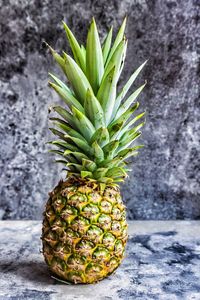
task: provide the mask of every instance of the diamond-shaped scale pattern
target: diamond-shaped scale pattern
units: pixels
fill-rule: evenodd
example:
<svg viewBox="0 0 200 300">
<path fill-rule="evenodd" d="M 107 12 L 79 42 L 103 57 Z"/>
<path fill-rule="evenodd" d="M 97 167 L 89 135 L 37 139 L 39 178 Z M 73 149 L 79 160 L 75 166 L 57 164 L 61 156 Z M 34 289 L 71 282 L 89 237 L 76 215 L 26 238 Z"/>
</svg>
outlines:
<svg viewBox="0 0 200 300">
<path fill-rule="evenodd" d="M 89 181 L 81 182 L 72 182 L 69 180 L 64 182 L 60 182 L 56 188 L 51 192 L 44 215 L 42 239 L 43 241 L 43 251 L 45 259 L 51 271 L 59 277 L 67 281 L 78 283 L 91 283 L 102 279 L 113 272 L 118 266 L 123 258 L 125 246 L 127 239 L 127 226 L 125 208 L 120 195 L 119 189 L 114 186 L 108 186 L 102 190 L 98 184 Z"/>
</svg>

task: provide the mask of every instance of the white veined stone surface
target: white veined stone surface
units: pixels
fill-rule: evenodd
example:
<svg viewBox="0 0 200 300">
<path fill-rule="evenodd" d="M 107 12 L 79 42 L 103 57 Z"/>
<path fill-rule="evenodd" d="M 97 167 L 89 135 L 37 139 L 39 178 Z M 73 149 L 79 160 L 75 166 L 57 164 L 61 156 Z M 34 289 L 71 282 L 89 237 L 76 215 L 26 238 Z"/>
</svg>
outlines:
<svg viewBox="0 0 200 300">
<path fill-rule="evenodd" d="M 126 256 L 122 264 L 112 276 L 98 283 L 89 285 L 69 285 L 63 284 L 51 278 L 45 263 L 41 251 L 41 243 L 40 239 L 41 231 L 41 223 L 37 221 L 0 221 L 0 234 L 1 238 L 0 251 L 1 255 L 0 264 L 0 300 L 76 300 L 88 300 L 92 299 L 101 300 L 184 300 L 200 300 L 200 222 L 196 221 L 135 221 L 129 223 L 129 239 L 126 252 Z"/>
</svg>

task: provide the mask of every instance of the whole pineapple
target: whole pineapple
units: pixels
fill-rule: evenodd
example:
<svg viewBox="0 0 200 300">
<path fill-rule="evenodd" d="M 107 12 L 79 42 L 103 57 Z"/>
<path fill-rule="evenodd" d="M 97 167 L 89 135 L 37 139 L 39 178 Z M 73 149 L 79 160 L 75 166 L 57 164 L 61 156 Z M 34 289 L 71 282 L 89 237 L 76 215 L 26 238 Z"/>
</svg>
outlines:
<svg viewBox="0 0 200 300">
<path fill-rule="evenodd" d="M 124 35 L 126 20 L 125 18 L 112 45 L 112 26 L 101 46 L 95 20 L 92 19 L 87 38 L 86 48 L 78 43 L 75 37 L 64 22 L 64 26 L 73 54 L 74 59 L 64 52 L 62 56 L 49 47 L 55 59 L 68 79 L 69 86 L 52 74 L 49 74 L 53 80 L 49 84 L 63 99 L 67 107 L 54 106 L 54 110 L 59 116 L 51 119 L 55 127 L 50 129 L 59 139 L 49 142 L 58 148 L 50 151 L 60 155 L 61 159 L 56 161 L 64 164 L 67 171 L 67 181 L 61 181 L 50 194 L 44 215 L 42 239 L 43 243 L 43 254 L 50 269 L 58 278 L 75 283 L 92 283 L 102 279 L 110 274 L 118 267 L 122 260 L 127 239 L 127 227 L 125 207 L 122 201 L 117 183 L 122 181 L 126 178 L 128 169 L 126 159 L 136 154 L 141 145 L 130 146 L 141 135 L 140 129 L 144 124 L 144 122 L 134 126 L 137 121 L 144 116 L 144 112 L 131 118 L 140 103 L 134 102 L 146 84 L 140 87 L 125 100 L 125 97 L 129 89 L 146 62 L 141 65 L 132 75 L 121 91 L 117 92 L 117 84 L 123 67 L 127 45 L 127 41 Z"/>
</svg>

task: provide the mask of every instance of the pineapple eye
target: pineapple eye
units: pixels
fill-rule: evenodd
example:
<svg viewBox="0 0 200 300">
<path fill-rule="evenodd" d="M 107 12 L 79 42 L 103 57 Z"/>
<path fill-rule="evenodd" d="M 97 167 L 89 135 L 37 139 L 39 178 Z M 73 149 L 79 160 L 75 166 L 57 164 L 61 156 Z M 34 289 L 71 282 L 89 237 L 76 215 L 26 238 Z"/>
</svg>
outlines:
<svg viewBox="0 0 200 300">
<path fill-rule="evenodd" d="M 68 202 L 74 203 L 78 203 L 87 202 L 87 197 L 85 195 L 78 193 L 74 195 L 73 195 L 69 198 Z"/>
<path fill-rule="evenodd" d="M 101 207 L 100 205 L 101 209 L 101 211 L 104 213 L 110 213 L 112 209 L 112 206 L 110 202 L 105 200 L 104 199 L 101 203 Z"/>
<path fill-rule="evenodd" d="M 83 217 L 79 216 L 80 217 L 76 217 L 71 223 L 71 226 L 73 230 L 78 231 L 83 234 L 86 233 L 86 232 L 88 228 L 90 223 L 89 220 Z"/>
<path fill-rule="evenodd" d="M 87 235 L 92 237 L 92 235 L 95 239 L 96 237 L 97 236 L 101 236 L 103 234 L 103 230 L 98 227 L 98 226 L 93 225 L 91 226 L 90 227 L 87 232 Z"/>
<path fill-rule="evenodd" d="M 64 272 L 66 268 L 66 264 L 62 260 L 58 258 L 54 258 L 52 261 L 52 266 L 51 266 L 54 271 L 57 270 L 58 272 L 58 273 L 62 274 L 62 272 Z"/>
<path fill-rule="evenodd" d="M 76 208 L 69 206 L 71 205 L 66 205 L 64 210 L 62 210 L 62 215 L 67 215 L 65 216 L 70 215 L 77 215 L 78 211 Z"/>
<path fill-rule="evenodd" d="M 96 264 L 92 262 L 88 264 L 86 268 L 86 272 L 87 274 L 90 273 L 90 274 L 97 273 L 101 272 L 101 271 L 103 268 L 97 264 Z"/>
<path fill-rule="evenodd" d="M 62 200 L 58 198 L 59 199 L 55 199 L 57 200 L 53 202 L 53 206 L 56 213 L 57 211 L 59 213 L 65 205 L 65 203 L 62 203 Z"/>
<path fill-rule="evenodd" d="M 75 208 L 68 205 L 67 204 L 64 210 L 63 209 L 60 215 L 65 222 L 69 224 L 75 217 L 78 213 L 77 209 L 75 209 Z"/>
<path fill-rule="evenodd" d="M 54 209 L 49 208 L 51 209 L 47 209 L 45 215 L 49 223 L 52 224 L 56 217 L 55 214 L 56 213 L 52 210 Z"/>
<path fill-rule="evenodd" d="M 77 191 L 77 187 L 75 186 L 72 186 L 68 187 L 62 190 L 61 194 L 62 196 L 67 198 L 69 196 L 73 193 L 73 194 Z"/>
<path fill-rule="evenodd" d="M 121 198 L 120 194 L 117 194 L 115 198 L 116 198 L 118 204 L 123 204 L 122 198 Z"/>
<path fill-rule="evenodd" d="M 88 219 L 85 218 L 80 216 L 80 217 L 75 218 L 72 222 L 72 225 L 75 225 L 76 224 L 80 226 L 85 226 L 90 224 Z"/>
<path fill-rule="evenodd" d="M 120 220 L 124 217 L 123 214 L 119 208 L 115 207 L 112 209 L 112 215 L 114 220 Z"/>
<path fill-rule="evenodd" d="M 77 191 L 77 187 L 72 185 L 72 186 L 67 187 L 66 190 L 66 191 L 71 192 L 76 192 Z"/>
<path fill-rule="evenodd" d="M 99 210 L 97 206 L 92 204 L 90 204 L 86 205 L 83 209 L 83 212 L 87 213 L 89 215 L 94 215 L 99 213 Z"/>
<path fill-rule="evenodd" d="M 79 233 L 75 231 L 70 228 L 68 228 L 68 230 L 66 232 L 66 236 L 70 238 L 75 239 L 79 237 Z"/>
<path fill-rule="evenodd" d="M 77 255 L 72 254 L 69 258 L 68 257 L 67 263 L 71 265 L 84 265 L 84 264 L 86 260 L 87 259 L 83 256 L 84 257 L 81 257 Z"/>
<path fill-rule="evenodd" d="M 94 248 L 94 244 L 91 242 L 86 240 L 82 240 L 76 245 L 76 249 L 81 250 L 90 250 Z"/>
<path fill-rule="evenodd" d="M 76 284 L 84 282 L 84 277 L 81 271 L 72 271 L 68 273 L 68 277 L 70 282 L 74 282 Z"/>
<path fill-rule="evenodd" d="M 100 227 L 105 230 L 109 230 L 111 226 L 111 218 L 110 216 L 105 214 L 101 214 L 98 219 L 98 222 Z"/>
<path fill-rule="evenodd" d="M 119 231 L 121 228 L 121 226 L 119 222 L 115 221 L 113 221 L 112 224 L 112 230 L 115 231 Z"/>
<path fill-rule="evenodd" d="M 118 240 L 117 240 L 115 244 L 115 250 L 114 248 L 115 254 L 116 255 L 119 256 L 117 255 L 122 255 L 124 249 L 122 241 Z"/>
<path fill-rule="evenodd" d="M 98 221 L 100 222 L 98 223 L 106 224 L 110 222 L 111 222 L 111 217 L 107 215 L 103 214 L 102 213 L 99 217 Z"/>
<path fill-rule="evenodd" d="M 108 200 L 112 200 L 110 201 L 114 202 L 116 201 L 116 194 L 117 194 L 115 190 L 110 188 L 107 188 L 104 193 L 104 197 L 108 198 Z"/>
<path fill-rule="evenodd" d="M 110 272 L 113 272 L 117 267 L 119 263 L 117 259 L 113 257 L 112 257 L 108 263 L 107 265 L 109 268 Z"/>
<path fill-rule="evenodd" d="M 101 200 L 102 199 L 99 193 L 95 192 L 91 193 L 88 194 L 88 199 L 95 204 L 99 203 Z"/>
<path fill-rule="evenodd" d="M 123 239 L 127 239 L 127 226 L 125 226 L 122 231 L 122 234 L 121 235 Z"/>
<path fill-rule="evenodd" d="M 56 252 L 58 254 L 70 253 L 70 248 L 63 245 L 63 244 L 60 243 L 55 247 L 54 252 Z"/>
<path fill-rule="evenodd" d="M 110 255 L 109 250 L 106 249 L 102 247 L 98 247 L 93 253 L 93 258 L 95 259 L 102 260 L 100 259 L 106 260 L 104 259 L 109 259 Z"/>
<path fill-rule="evenodd" d="M 113 244 L 115 240 L 115 236 L 111 233 L 107 232 L 109 233 L 105 233 L 103 237 L 103 244 L 108 245 L 109 245 Z"/>
</svg>

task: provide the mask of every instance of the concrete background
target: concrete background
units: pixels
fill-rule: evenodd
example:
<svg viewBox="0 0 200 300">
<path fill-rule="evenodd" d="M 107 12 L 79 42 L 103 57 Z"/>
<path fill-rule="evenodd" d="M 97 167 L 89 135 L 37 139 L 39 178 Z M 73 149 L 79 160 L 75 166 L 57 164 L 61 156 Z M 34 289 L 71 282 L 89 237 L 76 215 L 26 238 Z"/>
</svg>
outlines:
<svg viewBox="0 0 200 300">
<path fill-rule="evenodd" d="M 111 23 L 117 29 L 126 13 L 128 18 L 127 36 L 129 40 L 128 53 L 121 83 L 127 79 L 131 72 L 149 57 L 148 66 L 137 81 L 136 86 L 148 79 L 148 85 L 140 98 L 141 106 L 147 110 L 147 124 L 143 132 L 143 141 L 146 146 L 132 163 L 133 170 L 128 180 L 122 186 L 123 195 L 128 207 L 128 217 L 134 219 L 200 219 L 200 191 L 199 187 L 200 177 L 199 166 L 200 158 L 199 149 L 200 113 L 199 84 L 200 66 L 199 62 L 200 30 L 200 2 L 196 0 L 185 1 L 159 0 L 123 0 L 97 1 L 65 0 L 59 1 L 41 0 L 0 0 L 0 135 L 1 145 L 0 178 L 0 219 L 40 219 L 48 191 L 53 187 L 61 176 L 61 167 L 52 163 L 52 157 L 47 152 L 46 142 L 50 137 L 48 130 L 48 105 L 59 101 L 55 94 L 47 87 L 48 75 L 49 70 L 59 73 L 42 41 L 46 41 L 58 50 L 69 49 L 60 22 L 64 19 L 80 40 L 84 43 L 89 22 L 92 16 L 96 18 L 102 39 Z"/>
</svg>

